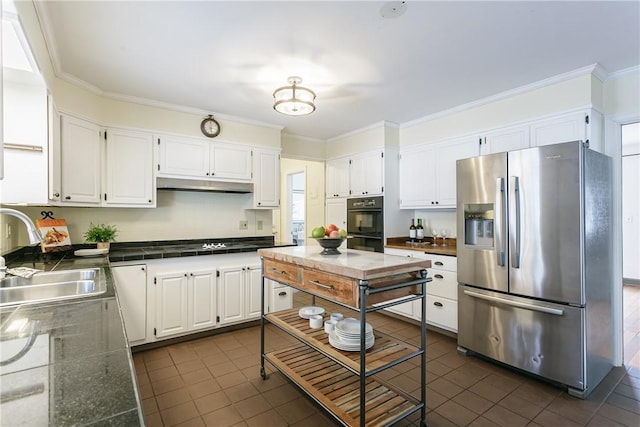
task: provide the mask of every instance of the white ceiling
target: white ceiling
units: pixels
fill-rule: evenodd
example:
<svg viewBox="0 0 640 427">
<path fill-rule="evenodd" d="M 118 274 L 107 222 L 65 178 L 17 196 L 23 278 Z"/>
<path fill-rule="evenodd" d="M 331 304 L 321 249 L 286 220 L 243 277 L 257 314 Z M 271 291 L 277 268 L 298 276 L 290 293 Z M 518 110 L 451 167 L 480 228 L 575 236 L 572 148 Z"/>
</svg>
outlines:
<svg viewBox="0 0 640 427">
<path fill-rule="evenodd" d="M 108 96 L 137 98 L 144 103 L 158 102 L 201 110 L 225 118 L 236 117 L 283 127 L 286 133 L 325 140 L 384 120 L 401 124 L 438 112 L 597 63 L 610 73 L 640 65 L 640 1 L 545 1 L 441 1 L 408 1 L 406 13 L 394 19 L 383 19 L 379 12 L 385 2 L 351 1 L 334 2 L 284 1 L 45 1 L 36 3 L 56 72 L 62 78 L 78 82 Z M 272 110 L 272 92 L 294 74 L 303 77 L 303 85 L 317 92 L 317 110 L 309 116 L 289 117 Z"/>
</svg>

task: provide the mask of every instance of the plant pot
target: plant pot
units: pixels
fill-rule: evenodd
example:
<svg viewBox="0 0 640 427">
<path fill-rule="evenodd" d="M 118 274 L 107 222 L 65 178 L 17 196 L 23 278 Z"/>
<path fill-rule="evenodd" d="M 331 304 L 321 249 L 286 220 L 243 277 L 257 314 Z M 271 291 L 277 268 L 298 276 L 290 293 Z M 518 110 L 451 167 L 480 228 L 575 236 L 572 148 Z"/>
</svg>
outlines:
<svg viewBox="0 0 640 427">
<path fill-rule="evenodd" d="M 107 251 L 110 247 L 110 242 L 97 242 L 97 248 L 100 249 L 107 249 Z"/>
</svg>

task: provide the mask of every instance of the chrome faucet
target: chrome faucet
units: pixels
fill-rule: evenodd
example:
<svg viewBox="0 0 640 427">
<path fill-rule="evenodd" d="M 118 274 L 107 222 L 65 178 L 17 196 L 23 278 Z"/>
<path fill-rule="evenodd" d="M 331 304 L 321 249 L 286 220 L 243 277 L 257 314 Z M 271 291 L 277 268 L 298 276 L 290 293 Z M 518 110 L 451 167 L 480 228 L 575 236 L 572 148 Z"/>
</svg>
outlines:
<svg viewBox="0 0 640 427">
<path fill-rule="evenodd" d="M 35 244 L 40 242 L 44 239 L 42 235 L 33 222 L 27 215 L 19 211 L 14 209 L 4 208 L 0 208 L 0 214 L 4 214 L 16 217 L 18 218 L 26 225 L 29 238 L 30 244 Z M 0 278 L 5 277 L 7 269 L 5 263 L 4 257 L 0 256 Z"/>
</svg>

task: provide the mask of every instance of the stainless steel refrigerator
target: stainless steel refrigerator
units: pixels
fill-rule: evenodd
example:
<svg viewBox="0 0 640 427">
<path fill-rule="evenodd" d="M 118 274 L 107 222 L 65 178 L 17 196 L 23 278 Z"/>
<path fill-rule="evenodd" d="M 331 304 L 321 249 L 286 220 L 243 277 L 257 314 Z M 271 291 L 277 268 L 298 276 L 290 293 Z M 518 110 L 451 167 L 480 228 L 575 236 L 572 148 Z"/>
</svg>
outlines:
<svg viewBox="0 0 640 427">
<path fill-rule="evenodd" d="M 566 386 L 570 394 L 584 399 L 611 369 L 613 341 L 611 291 L 613 271 L 612 252 L 612 193 L 611 158 L 589 149 L 583 142 L 576 141 L 466 159 L 457 161 L 457 249 L 459 293 L 458 308 L 458 344 L 461 351 L 469 350 Z"/>
</svg>

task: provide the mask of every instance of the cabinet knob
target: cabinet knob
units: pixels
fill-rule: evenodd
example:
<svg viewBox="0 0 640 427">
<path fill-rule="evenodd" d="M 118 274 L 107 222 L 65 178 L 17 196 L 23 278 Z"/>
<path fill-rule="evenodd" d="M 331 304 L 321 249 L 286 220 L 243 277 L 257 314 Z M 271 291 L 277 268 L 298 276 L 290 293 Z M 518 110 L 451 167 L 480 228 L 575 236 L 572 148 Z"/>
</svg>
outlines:
<svg viewBox="0 0 640 427">
<path fill-rule="evenodd" d="M 66 200 L 70 200 L 72 198 L 70 196 L 66 196 L 65 198 Z"/>
<path fill-rule="evenodd" d="M 148 203 L 152 203 L 152 200 L 148 200 Z"/>
<path fill-rule="evenodd" d="M 60 197 L 60 194 L 57 192 L 52 195 L 57 198 Z"/>
<path fill-rule="evenodd" d="M 207 171 L 206 176 L 209 176 L 209 173 Z"/>
</svg>

